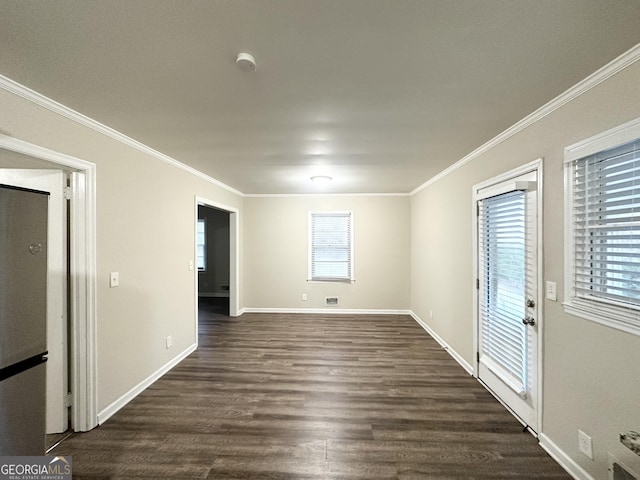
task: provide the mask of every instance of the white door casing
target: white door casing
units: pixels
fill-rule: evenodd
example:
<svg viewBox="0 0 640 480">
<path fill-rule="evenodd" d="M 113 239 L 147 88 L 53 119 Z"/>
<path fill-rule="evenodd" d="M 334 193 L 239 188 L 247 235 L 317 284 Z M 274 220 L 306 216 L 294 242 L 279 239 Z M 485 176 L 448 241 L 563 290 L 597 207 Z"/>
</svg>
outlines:
<svg viewBox="0 0 640 480">
<path fill-rule="evenodd" d="M 474 366 L 474 375 L 534 433 L 539 431 L 541 412 L 539 401 L 541 394 L 540 341 L 542 314 L 540 293 L 541 277 L 541 161 L 537 161 L 474 187 L 474 206 L 478 215 L 474 225 L 474 265 L 477 281 L 474 306 L 474 344 L 477 362 Z M 503 222 L 502 216 L 506 211 L 511 216 L 509 222 Z"/>
<path fill-rule="evenodd" d="M 67 208 L 63 192 L 66 185 L 66 175 L 60 170 L 18 169 L 0 169 L 0 183 L 25 188 L 49 192 L 47 272 L 47 338 L 48 360 L 46 366 L 46 433 L 61 433 L 68 429 L 68 410 L 66 403 L 68 388 L 67 331 Z"/>
<path fill-rule="evenodd" d="M 96 351 L 97 347 L 96 292 L 96 170 L 95 164 L 12 137 L 0 133 L 0 149 L 17 153 L 49 162 L 52 168 L 71 172 L 71 197 L 69 209 L 69 233 L 70 247 L 69 251 L 70 277 L 69 307 L 70 325 L 70 383 L 73 394 L 73 402 L 71 414 L 71 426 L 76 431 L 88 431 L 98 425 L 97 408 L 97 366 Z"/>
</svg>

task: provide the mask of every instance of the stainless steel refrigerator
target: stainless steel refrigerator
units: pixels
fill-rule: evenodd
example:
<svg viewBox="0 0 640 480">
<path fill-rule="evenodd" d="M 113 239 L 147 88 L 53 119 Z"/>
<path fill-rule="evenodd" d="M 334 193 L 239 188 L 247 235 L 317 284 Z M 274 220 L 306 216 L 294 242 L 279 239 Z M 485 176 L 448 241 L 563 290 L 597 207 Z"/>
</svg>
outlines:
<svg viewBox="0 0 640 480">
<path fill-rule="evenodd" d="M 0 185 L 0 455 L 43 455 L 45 447 L 46 383 L 46 298 L 48 193 Z"/>
</svg>

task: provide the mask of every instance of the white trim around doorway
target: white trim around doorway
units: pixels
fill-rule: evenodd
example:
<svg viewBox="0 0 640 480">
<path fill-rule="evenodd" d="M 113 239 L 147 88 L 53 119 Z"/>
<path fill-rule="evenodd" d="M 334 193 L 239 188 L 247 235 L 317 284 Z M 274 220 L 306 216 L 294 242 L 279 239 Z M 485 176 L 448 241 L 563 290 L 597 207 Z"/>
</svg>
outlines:
<svg viewBox="0 0 640 480">
<path fill-rule="evenodd" d="M 10 151 L 49 162 L 63 170 L 72 172 L 72 184 L 70 204 L 70 230 L 71 300 L 70 304 L 71 322 L 71 346 L 70 371 L 73 400 L 71 419 L 73 431 L 87 431 L 97 426 L 97 368 L 96 261 L 96 170 L 95 164 L 12 137 L 0 133 L 0 149 Z"/>
<path fill-rule="evenodd" d="M 473 186 L 472 199 L 472 213 L 473 273 L 473 350 L 472 375 L 478 379 L 478 342 L 479 338 L 478 327 L 478 291 L 475 284 L 479 278 L 478 265 L 477 208 L 477 202 L 480 190 L 486 189 L 533 171 L 537 172 L 537 246 L 537 303 L 539 307 L 537 315 L 538 340 L 537 345 L 537 429 L 536 435 L 542 434 L 543 416 L 543 377 L 544 373 L 542 360 L 543 356 L 544 320 L 543 281 L 544 277 L 543 236 L 543 157 L 535 160 Z M 495 396 L 481 381 L 480 383 Z M 510 413 L 514 413 L 509 407 Z"/>
<path fill-rule="evenodd" d="M 194 232 L 195 232 L 198 216 L 198 206 L 202 205 L 224 211 L 229 213 L 230 249 L 229 307 L 229 315 L 234 318 L 241 314 L 239 306 L 239 266 L 240 238 L 239 227 L 240 223 L 239 214 L 239 209 L 199 196 L 195 196 L 194 219 Z M 198 306 L 198 271 L 194 268 L 194 277 L 195 305 Z M 198 313 L 196 307 L 195 312 L 195 338 L 197 344 L 198 334 Z M 196 258 L 197 251 L 196 236 L 194 236 L 194 258 Z"/>
</svg>

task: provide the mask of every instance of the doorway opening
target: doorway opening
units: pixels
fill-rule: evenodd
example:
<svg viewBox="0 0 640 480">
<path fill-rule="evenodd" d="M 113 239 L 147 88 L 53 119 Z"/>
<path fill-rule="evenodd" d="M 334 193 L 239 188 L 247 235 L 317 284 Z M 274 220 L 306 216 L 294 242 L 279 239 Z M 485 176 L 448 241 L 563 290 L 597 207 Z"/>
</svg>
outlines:
<svg viewBox="0 0 640 480">
<path fill-rule="evenodd" d="M 69 382 L 69 326 L 68 301 L 69 281 L 68 202 L 64 196 L 65 189 L 68 185 L 68 173 L 59 169 L 50 168 L 46 169 L 38 168 L 40 162 L 32 162 L 29 157 L 19 156 L 21 166 L 26 168 L 8 168 L 9 164 L 18 159 L 15 155 L 0 149 L 0 184 L 48 192 L 47 230 L 46 331 L 47 350 L 46 379 L 46 423 L 47 445 L 56 441 L 57 436 L 65 434 L 70 427 L 69 416 L 70 403 L 68 400 L 71 393 Z"/>
<path fill-rule="evenodd" d="M 230 274 L 230 213 L 226 211 L 204 205 L 198 205 L 197 232 L 197 248 L 198 290 L 199 308 L 229 316 Z"/>
<path fill-rule="evenodd" d="M 238 209 L 196 196 L 195 228 L 196 234 L 195 256 L 196 260 L 196 339 L 198 338 L 199 322 L 199 312 L 216 315 L 221 315 L 233 317 L 238 316 L 238 254 L 239 250 L 238 217 Z"/>
</svg>

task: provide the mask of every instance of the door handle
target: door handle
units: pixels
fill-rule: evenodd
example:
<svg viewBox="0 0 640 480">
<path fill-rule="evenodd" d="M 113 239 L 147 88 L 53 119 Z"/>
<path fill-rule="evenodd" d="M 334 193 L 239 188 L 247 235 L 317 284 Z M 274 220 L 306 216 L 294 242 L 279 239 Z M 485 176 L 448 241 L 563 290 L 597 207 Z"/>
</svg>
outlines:
<svg viewBox="0 0 640 480">
<path fill-rule="evenodd" d="M 526 317 L 522 319 L 522 323 L 525 325 L 529 325 L 531 326 L 535 325 L 535 320 L 533 317 L 529 316 Z"/>
</svg>

